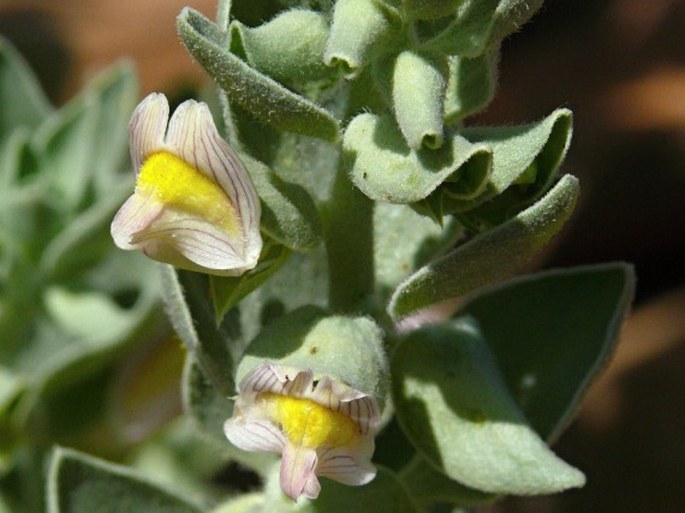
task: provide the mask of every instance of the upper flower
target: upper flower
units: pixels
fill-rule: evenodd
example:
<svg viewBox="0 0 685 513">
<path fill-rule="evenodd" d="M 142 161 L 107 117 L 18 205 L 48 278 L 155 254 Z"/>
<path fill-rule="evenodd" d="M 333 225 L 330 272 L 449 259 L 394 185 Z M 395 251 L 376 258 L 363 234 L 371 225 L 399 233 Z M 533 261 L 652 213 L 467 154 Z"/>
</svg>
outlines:
<svg viewBox="0 0 685 513">
<path fill-rule="evenodd" d="M 376 469 L 370 462 L 374 447 L 374 435 L 379 422 L 379 410 L 375 398 L 329 377 L 314 380 L 311 371 L 294 369 L 266 362 L 253 369 L 241 382 L 233 416 L 226 421 L 224 428 L 227 437 L 234 445 L 245 450 L 283 453 L 280 471 L 280 486 L 287 495 L 295 501 L 301 495 L 313 499 L 319 495 L 320 486 L 317 476 L 324 476 L 348 485 L 364 485 L 375 477 Z"/>
<path fill-rule="evenodd" d="M 262 246 L 259 226 L 261 210 L 259 200 L 250 177 L 237 156 L 218 133 L 206 104 L 189 100 L 179 105 L 169 122 L 169 106 L 165 95 L 154 93 L 146 97 L 135 110 L 129 125 L 129 136 L 131 155 L 137 178 L 135 190 L 117 213 L 111 225 L 111 233 L 116 245 L 125 250 L 139 249 L 149 257 L 185 269 L 226 276 L 236 276 L 256 266 Z"/>
</svg>

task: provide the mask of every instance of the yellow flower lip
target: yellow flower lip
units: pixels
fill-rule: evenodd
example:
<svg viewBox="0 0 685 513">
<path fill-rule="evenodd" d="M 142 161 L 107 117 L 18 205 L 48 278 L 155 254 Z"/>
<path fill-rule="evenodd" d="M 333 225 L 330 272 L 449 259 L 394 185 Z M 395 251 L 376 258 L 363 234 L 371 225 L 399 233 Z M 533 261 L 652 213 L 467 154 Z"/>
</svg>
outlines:
<svg viewBox="0 0 685 513">
<path fill-rule="evenodd" d="M 239 221 L 235 209 L 224 192 L 218 185 L 195 168 L 175 155 L 165 150 L 151 154 L 144 162 L 139 173 L 136 185 L 137 190 L 144 194 L 154 194 L 157 200 L 166 205 L 205 218 L 209 222 L 220 226 L 233 236 L 238 235 L 240 231 Z"/>
<path fill-rule="evenodd" d="M 280 472 L 280 485 L 284 492 L 295 501 L 301 495 L 312 499 L 318 497 L 320 486 L 317 476 L 324 476 L 347 485 L 360 485 L 368 483 L 375 477 L 376 471 L 370 460 L 374 447 L 374 437 L 380 418 L 378 406 L 374 398 L 328 376 L 324 376 L 315 381 L 311 371 L 281 366 L 264 361 L 248 373 L 241 381 L 233 415 L 224 425 L 224 432 L 231 443 L 244 450 L 281 453 L 282 457 Z"/>
<path fill-rule="evenodd" d="M 296 398 L 272 393 L 264 393 L 260 398 L 267 402 L 271 419 L 281 426 L 285 434 L 291 443 L 309 448 L 333 447 L 340 446 L 350 447 L 358 443 L 359 433 L 358 426 L 347 416 L 324 406 L 309 399 Z"/>
<path fill-rule="evenodd" d="M 111 225 L 111 233 L 116 245 L 124 250 L 140 250 L 150 258 L 185 269 L 223 276 L 239 276 L 257 265 L 262 247 L 260 228 L 261 206 L 254 186 L 242 162 L 219 134 L 206 104 L 189 100 L 181 104 L 169 120 L 169 105 L 163 94 L 153 93 L 144 99 L 134 111 L 129 126 L 129 135 L 132 161 L 137 177 L 136 189 L 117 213 Z"/>
</svg>

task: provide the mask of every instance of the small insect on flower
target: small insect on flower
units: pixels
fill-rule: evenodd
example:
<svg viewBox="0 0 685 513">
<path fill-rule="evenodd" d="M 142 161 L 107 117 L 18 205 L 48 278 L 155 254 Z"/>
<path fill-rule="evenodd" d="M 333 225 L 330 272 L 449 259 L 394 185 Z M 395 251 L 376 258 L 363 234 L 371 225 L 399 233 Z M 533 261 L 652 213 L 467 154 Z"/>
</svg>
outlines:
<svg viewBox="0 0 685 513">
<path fill-rule="evenodd" d="M 247 171 L 235 153 L 218 133 L 206 104 L 189 100 L 179 105 L 169 122 L 169 106 L 165 95 L 154 93 L 145 98 L 135 110 L 129 125 L 130 152 L 137 179 L 134 193 L 119 210 L 110 226 L 115 245 L 126 250 L 140 250 L 150 258 L 184 269 L 225 276 L 238 276 L 256 266 L 262 246 L 259 228 L 261 211 L 259 199 Z"/>
<path fill-rule="evenodd" d="M 313 499 L 319 495 L 320 485 L 317 476 L 323 476 L 348 485 L 363 485 L 375 478 L 376 470 L 370 461 L 374 448 L 374 436 L 379 423 L 379 410 L 375 398 L 329 377 L 314 380 L 311 371 L 294 369 L 265 362 L 256 367 L 241 381 L 233 415 L 224 425 L 225 434 L 231 443 L 244 450 L 281 453 L 280 485 L 285 494 L 296 501 L 300 495 Z"/>
</svg>

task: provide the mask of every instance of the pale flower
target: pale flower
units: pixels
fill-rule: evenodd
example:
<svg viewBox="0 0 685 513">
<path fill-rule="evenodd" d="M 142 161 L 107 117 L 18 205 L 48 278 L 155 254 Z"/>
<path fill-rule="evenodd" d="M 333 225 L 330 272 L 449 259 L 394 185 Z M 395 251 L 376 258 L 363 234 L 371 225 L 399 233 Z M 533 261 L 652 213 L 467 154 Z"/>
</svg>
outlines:
<svg viewBox="0 0 685 513">
<path fill-rule="evenodd" d="M 319 495 L 320 485 L 317 476 L 323 476 L 348 485 L 363 485 L 375 478 L 376 470 L 370 461 L 374 448 L 374 436 L 379 423 L 379 410 L 375 398 L 329 377 L 314 380 L 311 371 L 295 369 L 266 362 L 256 367 L 241 381 L 233 415 L 224 425 L 225 434 L 233 444 L 244 450 L 281 453 L 280 485 L 285 494 L 296 501 L 300 495 L 313 499 Z"/>
<path fill-rule="evenodd" d="M 129 125 L 130 151 L 137 179 L 134 193 L 119 210 L 110 226 L 115 245 L 126 250 L 140 250 L 150 258 L 185 269 L 226 276 L 240 275 L 257 264 L 262 245 L 259 229 L 261 211 L 259 200 L 250 177 L 238 157 L 218 133 L 206 104 L 189 100 L 180 105 L 169 121 L 169 106 L 165 95 L 154 93 L 146 97 L 135 110 Z"/>
</svg>

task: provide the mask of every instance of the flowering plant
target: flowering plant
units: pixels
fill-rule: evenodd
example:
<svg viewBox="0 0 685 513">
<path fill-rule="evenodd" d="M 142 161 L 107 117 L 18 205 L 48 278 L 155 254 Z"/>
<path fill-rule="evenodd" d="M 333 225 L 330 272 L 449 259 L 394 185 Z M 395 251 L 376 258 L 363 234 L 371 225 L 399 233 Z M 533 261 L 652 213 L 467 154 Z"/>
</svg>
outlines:
<svg viewBox="0 0 685 513">
<path fill-rule="evenodd" d="M 109 452 L 93 441 L 99 455 L 113 458 L 145 440 L 167 418 L 135 383 L 142 374 L 149 388 L 163 380 L 143 364 L 127 361 L 125 377 L 110 377 L 129 340 L 169 338 L 158 300 L 187 351 L 181 380 L 185 423 L 134 461 L 135 471 L 64 447 L 51 451 L 46 491 L 48 512 L 106 510 L 212 512 L 303 511 L 415 512 L 476 508 L 506 495 L 551 494 L 584 485 L 584 475 L 549 448 L 567 425 L 588 386 L 612 350 L 633 292 L 631 267 L 621 263 L 553 270 L 511 279 L 560 230 L 573 211 L 580 191 L 577 178 L 559 171 L 571 140 L 572 113 L 562 108 L 533 123 L 500 127 L 473 126 L 467 118 L 485 108 L 495 94 L 500 43 L 532 16 L 542 1 L 506 0 L 372 0 L 231 2 L 220 0 L 216 22 L 187 7 L 176 19 L 180 40 L 218 86 L 222 121 L 218 128 L 206 103 L 189 100 L 180 104 L 170 118 L 167 98 L 154 92 L 134 109 L 130 70 L 119 71 L 92 87 L 92 110 L 85 99 L 55 113 L 31 84 L 24 130 L 0 134 L 5 171 L 0 236 L 14 232 L 27 204 L 12 198 L 38 197 L 30 206 L 53 207 L 56 190 L 65 223 L 45 247 L 3 245 L 0 328 L 30 348 L 0 352 L 0 429 L 8 432 L 7 475 L 28 475 L 20 457 L 26 446 L 37 453 L 38 441 L 25 444 L 20 433 L 29 426 L 60 426 L 51 410 L 72 387 L 91 387 L 75 375 L 101 378 L 100 416 L 94 413 L 89 438 L 73 427 L 48 439 L 84 449 L 108 427 L 119 439 Z M 118 158 L 87 152 L 104 147 L 93 140 L 75 145 L 86 163 L 79 181 L 53 164 L 74 148 L 60 142 L 115 136 L 112 152 L 123 147 L 127 122 L 133 172 L 126 175 Z M 63 342 L 57 358 L 38 373 L 26 361 L 45 354 L 53 333 Z M 108 231 L 121 252 L 94 245 L 90 259 L 74 249 Z M 33 79 L 15 55 L 1 61 L 7 74 L 30 85 Z M 5 297 L 14 279 L 30 284 L 18 303 Z M 35 154 L 51 173 L 27 171 L 25 153 Z M 43 301 L 45 309 L 21 319 L 4 306 L 19 304 L 29 312 Z M 96 350 L 69 352 L 73 340 L 99 344 Z M 8 491 L 0 481 L 0 510 L 15 499 Z M 44 280 L 25 280 L 36 261 Z"/>
</svg>

